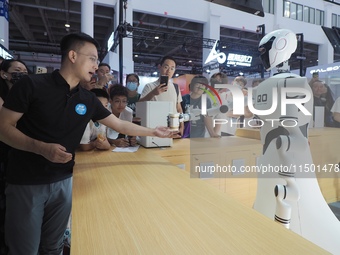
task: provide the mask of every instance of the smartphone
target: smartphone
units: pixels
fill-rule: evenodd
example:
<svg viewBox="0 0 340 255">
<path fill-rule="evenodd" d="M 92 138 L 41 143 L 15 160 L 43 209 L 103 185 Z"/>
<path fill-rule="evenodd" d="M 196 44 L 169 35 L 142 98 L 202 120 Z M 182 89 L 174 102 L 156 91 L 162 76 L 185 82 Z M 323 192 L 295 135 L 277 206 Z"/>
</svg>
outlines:
<svg viewBox="0 0 340 255">
<path fill-rule="evenodd" d="M 99 81 L 98 80 L 98 78 L 97 74 L 93 74 L 92 78 L 91 76 L 91 82 L 90 80 L 91 83 Z"/>
<path fill-rule="evenodd" d="M 164 84 L 164 83 L 166 84 L 161 87 L 166 87 L 168 84 L 168 76 L 164 75 L 163 74 L 160 78 L 160 84 Z"/>
</svg>

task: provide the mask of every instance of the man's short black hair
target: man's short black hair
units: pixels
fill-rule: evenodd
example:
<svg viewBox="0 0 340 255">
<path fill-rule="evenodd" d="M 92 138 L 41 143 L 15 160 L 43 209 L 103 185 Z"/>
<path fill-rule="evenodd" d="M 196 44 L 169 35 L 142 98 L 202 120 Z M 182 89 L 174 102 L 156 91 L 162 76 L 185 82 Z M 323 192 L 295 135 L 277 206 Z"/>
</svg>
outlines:
<svg viewBox="0 0 340 255">
<path fill-rule="evenodd" d="M 177 66 L 177 62 L 176 61 L 172 56 L 164 56 L 161 60 L 160 65 L 162 66 L 164 62 L 168 59 L 174 61 L 176 66 Z"/>
<path fill-rule="evenodd" d="M 109 99 L 109 94 L 104 90 L 99 88 L 96 88 L 89 90 L 94 93 L 96 96 L 97 97 L 102 97 L 107 99 L 108 101 Z"/>
<path fill-rule="evenodd" d="M 105 66 L 109 68 L 110 71 L 111 69 L 111 68 L 109 64 L 105 63 L 100 63 L 98 66 L 98 68 L 102 66 Z"/>
<path fill-rule="evenodd" d="M 216 72 L 218 73 L 214 73 L 211 77 L 210 80 L 210 84 L 214 89 L 216 84 L 228 84 L 228 77 L 225 73 L 221 72 Z"/>
<path fill-rule="evenodd" d="M 122 84 L 118 84 L 113 86 L 110 88 L 110 98 L 112 101 L 113 97 L 118 96 L 126 96 L 124 97 L 128 98 L 128 92 L 127 88 L 121 85 Z"/>
<path fill-rule="evenodd" d="M 93 38 L 87 34 L 83 33 L 72 33 L 63 37 L 60 43 L 61 55 L 61 61 L 62 63 L 64 59 L 66 59 L 68 54 L 70 50 L 75 50 L 84 45 L 86 42 L 91 43 L 98 49 L 99 47 L 99 43 Z"/>
<path fill-rule="evenodd" d="M 139 76 L 138 75 L 134 73 L 131 73 L 127 75 L 126 78 L 126 84 L 127 82 L 129 77 L 132 76 L 136 78 L 139 85 Z"/>
<path fill-rule="evenodd" d="M 205 77 L 201 75 L 196 75 L 198 76 L 193 77 L 189 85 L 189 90 L 192 92 L 194 89 L 194 85 L 198 83 L 200 84 L 207 85 L 208 85 L 208 79 Z"/>
</svg>

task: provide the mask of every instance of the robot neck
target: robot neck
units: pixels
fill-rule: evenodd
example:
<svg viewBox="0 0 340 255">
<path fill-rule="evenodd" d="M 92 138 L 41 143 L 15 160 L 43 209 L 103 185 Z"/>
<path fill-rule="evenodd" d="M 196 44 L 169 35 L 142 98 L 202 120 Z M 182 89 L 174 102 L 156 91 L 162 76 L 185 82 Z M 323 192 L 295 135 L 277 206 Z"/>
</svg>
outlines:
<svg viewBox="0 0 340 255">
<path fill-rule="evenodd" d="M 290 71 L 290 66 L 288 64 L 288 60 L 287 60 L 276 66 L 277 68 L 277 72 L 280 73 L 289 73 Z"/>
</svg>

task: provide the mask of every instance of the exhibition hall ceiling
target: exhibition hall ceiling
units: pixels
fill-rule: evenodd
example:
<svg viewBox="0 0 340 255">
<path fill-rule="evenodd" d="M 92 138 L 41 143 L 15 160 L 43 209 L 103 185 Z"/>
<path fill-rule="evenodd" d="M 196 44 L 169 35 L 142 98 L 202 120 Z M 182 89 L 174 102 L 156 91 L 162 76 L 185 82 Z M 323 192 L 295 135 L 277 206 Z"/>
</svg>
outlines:
<svg viewBox="0 0 340 255">
<path fill-rule="evenodd" d="M 162 56 L 167 55 L 173 55 L 178 61 L 178 74 L 184 73 L 205 72 L 209 66 L 204 67 L 202 56 L 202 47 L 210 48 L 214 45 L 209 38 L 203 38 L 203 24 L 171 18 L 165 15 L 159 16 L 137 12 L 133 12 L 133 24 L 128 24 L 126 34 L 123 43 L 128 40 L 133 40 L 133 55 L 136 72 L 141 75 L 148 75 L 154 71 Z M 70 0 L 56 0 L 52 1 L 42 0 L 9 0 L 9 49 L 16 58 L 25 52 L 32 53 L 32 59 L 36 59 L 41 54 L 59 55 L 59 42 L 64 35 L 71 32 L 79 32 L 81 28 L 81 2 Z M 256 32 L 257 25 L 262 24 L 255 24 L 253 31 L 247 30 L 237 30 L 225 27 L 220 27 L 220 42 L 219 47 L 222 52 L 246 55 L 251 55 L 253 59 L 251 67 L 247 68 L 225 66 L 224 71 L 231 73 L 241 71 L 245 73 L 259 72 L 261 68 L 257 50 L 258 44 L 262 37 L 261 31 Z M 111 34 L 117 27 L 115 15 L 119 15 L 114 8 L 95 4 L 94 9 L 94 36 L 100 45 L 99 58 L 103 59 L 108 51 L 107 42 Z M 306 59 L 304 63 L 304 67 L 317 65 L 317 46 L 309 43 L 304 43 L 304 52 Z M 291 65 L 291 69 L 298 69 L 300 63 L 293 55 Z M 68 23 L 71 27 L 64 27 Z"/>
</svg>

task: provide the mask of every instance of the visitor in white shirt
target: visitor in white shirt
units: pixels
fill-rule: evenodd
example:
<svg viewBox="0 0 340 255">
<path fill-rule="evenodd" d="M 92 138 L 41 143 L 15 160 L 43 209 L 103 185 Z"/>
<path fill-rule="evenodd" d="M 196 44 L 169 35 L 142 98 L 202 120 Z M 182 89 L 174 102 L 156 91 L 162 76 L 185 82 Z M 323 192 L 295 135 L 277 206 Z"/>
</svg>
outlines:
<svg viewBox="0 0 340 255">
<path fill-rule="evenodd" d="M 128 96 L 128 92 L 127 88 L 121 85 L 113 85 L 110 90 L 110 105 L 109 109 L 114 115 L 120 119 L 132 122 L 133 116 L 133 110 L 127 106 L 128 102 L 127 100 Z M 135 146 L 137 143 L 135 136 L 130 137 L 126 137 L 125 134 L 121 134 L 118 132 L 108 127 L 107 132 L 107 138 L 110 144 L 114 145 L 118 147 L 122 147 Z"/>
</svg>

